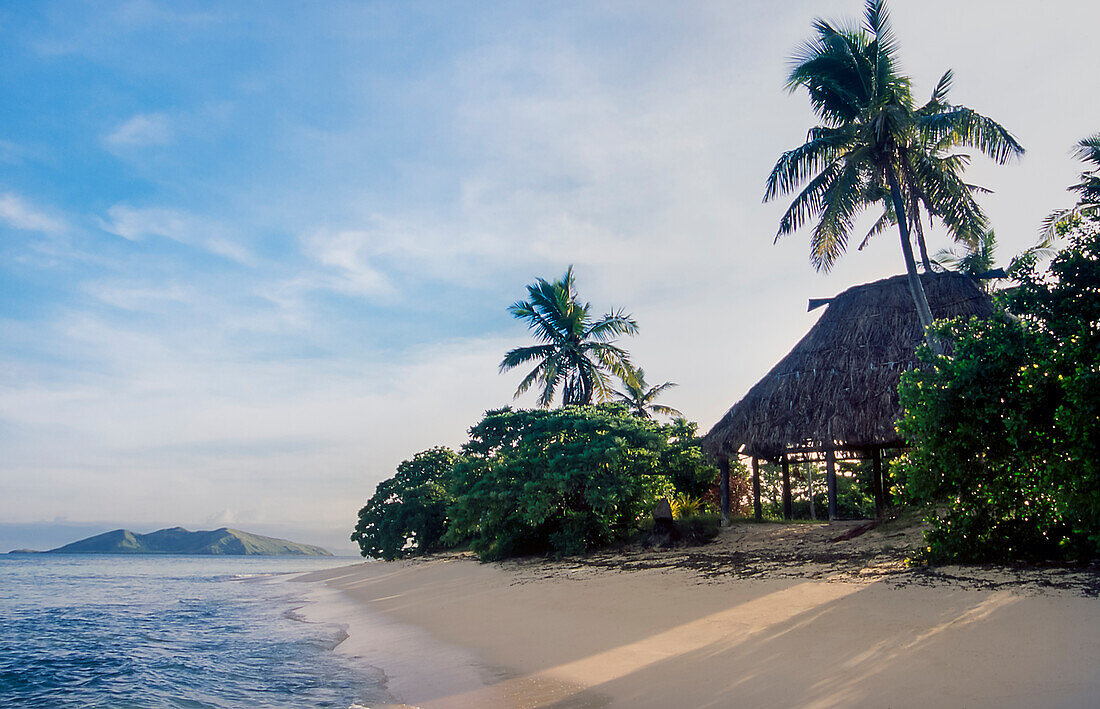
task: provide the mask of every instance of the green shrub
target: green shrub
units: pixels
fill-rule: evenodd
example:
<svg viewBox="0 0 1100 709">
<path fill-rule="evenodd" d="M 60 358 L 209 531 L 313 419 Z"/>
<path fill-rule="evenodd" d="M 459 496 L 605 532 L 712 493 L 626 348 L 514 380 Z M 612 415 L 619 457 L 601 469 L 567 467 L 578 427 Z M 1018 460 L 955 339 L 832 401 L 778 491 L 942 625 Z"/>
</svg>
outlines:
<svg viewBox="0 0 1100 709">
<path fill-rule="evenodd" d="M 660 466 L 662 471 L 668 475 L 673 486 L 677 492 L 692 498 L 703 497 L 718 479 L 718 467 L 703 453 L 700 443 L 701 439 L 696 436 L 697 424 L 678 417 L 671 425 L 661 427 L 668 442 L 662 451 Z"/>
<path fill-rule="evenodd" d="M 656 500 L 672 492 L 667 476 L 661 474 L 662 455 L 668 446 L 669 427 L 632 415 L 622 404 L 605 404 L 594 406 L 570 406 L 555 410 L 513 410 L 508 408 L 488 412 L 485 418 L 470 430 L 470 440 L 463 448 L 463 455 L 456 464 L 450 491 L 454 500 L 449 512 L 453 524 L 449 537 L 469 536 L 472 548 L 484 560 L 531 553 L 574 554 L 625 540 L 640 518 L 651 510 Z"/>
<path fill-rule="evenodd" d="M 1047 272 L 1039 273 L 1032 260 L 1015 274 L 1021 285 L 1008 293 L 1003 301 L 1019 319 L 959 320 L 937 323 L 937 336 L 950 344 L 950 354 L 934 356 L 922 347 L 921 358 L 927 366 L 904 375 L 899 392 L 905 413 L 898 427 L 915 448 L 893 468 L 913 501 L 928 504 L 933 511 L 925 558 L 932 561 L 999 561 L 1088 558 L 1100 551 L 1100 248 L 1100 223 L 1085 219 L 1070 236 L 1069 245 L 1053 259 Z"/>
<path fill-rule="evenodd" d="M 360 546 L 362 555 L 389 560 L 427 552 L 439 547 L 448 526 L 446 509 L 453 502 L 446 489 L 457 456 L 447 448 L 437 447 L 419 453 L 398 466 L 396 475 L 380 483 L 366 505 L 359 512 L 357 525 L 350 538 Z"/>
</svg>

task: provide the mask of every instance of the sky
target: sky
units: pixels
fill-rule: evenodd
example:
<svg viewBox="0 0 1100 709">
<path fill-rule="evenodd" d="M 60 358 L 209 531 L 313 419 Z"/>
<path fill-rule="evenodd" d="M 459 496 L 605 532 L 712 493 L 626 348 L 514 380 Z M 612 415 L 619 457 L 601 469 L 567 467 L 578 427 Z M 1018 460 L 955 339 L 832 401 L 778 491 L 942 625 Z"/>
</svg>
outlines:
<svg viewBox="0 0 1100 709">
<path fill-rule="evenodd" d="M 581 297 L 599 312 L 622 307 L 637 319 L 641 333 L 623 343 L 652 382 L 678 382 L 662 399 L 708 430 L 810 327 L 822 311 L 806 314 L 806 301 L 904 270 L 895 232 L 845 255 L 828 275 L 812 270 L 805 231 L 772 243 L 785 202 L 761 203 L 764 181 L 780 153 L 801 143 L 815 121 L 804 95 L 783 89 L 789 60 L 816 17 L 856 19 L 863 6 L 858 0 L 706 2 L 143 2 L 37 2 L 0 5 L 0 465 L 0 538 L 33 546 L 47 528 L 87 529 L 232 526 L 353 551 L 347 539 L 359 508 L 399 462 L 433 445 L 460 446 L 484 411 L 505 405 L 534 406 L 534 393 L 512 402 L 522 372 L 497 373 L 504 351 L 529 342 L 526 329 L 506 312 L 536 277 L 556 278 L 573 264 Z M 1086 1 L 895 0 L 891 5 L 903 69 L 922 98 L 949 67 L 956 77 L 950 98 L 1001 121 L 1029 152 L 1003 167 L 976 156 L 967 178 L 994 191 L 980 198 L 997 232 L 1002 261 L 1035 242 L 1043 215 L 1074 200 L 1065 190 L 1080 172 L 1070 147 L 1100 129 L 1093 30 L 1100 22 L 1100 5 Z M 951 244 L 937 231 L 928 244 L 933 251 Z"/>
</svg>

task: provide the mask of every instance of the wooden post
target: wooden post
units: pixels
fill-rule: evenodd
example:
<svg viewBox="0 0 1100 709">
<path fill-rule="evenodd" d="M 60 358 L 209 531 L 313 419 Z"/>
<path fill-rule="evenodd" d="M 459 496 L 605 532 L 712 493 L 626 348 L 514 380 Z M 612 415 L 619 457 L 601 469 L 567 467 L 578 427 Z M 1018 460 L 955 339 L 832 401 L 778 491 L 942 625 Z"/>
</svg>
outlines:
<svg viewBox="0 0 1100 709">
<path fill-rule="evenodd" d="M 835 465 L 835 453 L 831 444 L 826 447 L 826 479 L 828 502 L 828 512 L 829 520 L 832 521 L 838 517 L 837 504 L 837 485 Z"/>
<path fill-rule="evenodd" d="M 809 461 L 804 462 L 807 480 L 807 489 L 809 500 L 810 518 L 815 521 L 817 519 L 814 500 L 813 481 L 813 463 Z"/>
<path fill-rule="evenodd" d="M 881 483 L 883 494 L 884 507 L 889 508 L 891 505 L 890 482 L 889 475 L 885 467 L 881 467 Z"/>
<path fill-rule="evenodd" d="M 882 451 L 881 447 L 876 446 L 872 448 L 872 474 L 875 504 L 876 508 L 876 517 L 882 517 L 884 513 L 885 507 L 882 473 L 881 455 Z"/>
<path fill-rule="evenodd" d="M 720 504 L 721 526 L 726 527 L 730 526 L 730 467 L 728 457 L 723 455 L 718 458 L 720 473 Z"/>
<path fill-rule="evenodd" d="M 792 503 L 788 456 L 784 454 L 781 461 L 782 469 L 782 485 L 783 507 L 783 519 L 790 520 L 792 516 Z"/>
<path fill-rule="evenodd" d="M 756 456 L 752 456 L 752 477 L 754 517 L 757 522 L 762 522 L 761 490 L 760 479 L 759 458 Z"/>
</svg>

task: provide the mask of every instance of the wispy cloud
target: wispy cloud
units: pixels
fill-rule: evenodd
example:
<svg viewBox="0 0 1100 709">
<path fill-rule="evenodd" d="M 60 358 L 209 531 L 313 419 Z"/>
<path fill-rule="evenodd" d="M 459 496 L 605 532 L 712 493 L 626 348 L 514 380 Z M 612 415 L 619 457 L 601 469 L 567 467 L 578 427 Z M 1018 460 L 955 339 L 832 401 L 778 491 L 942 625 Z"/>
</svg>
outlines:
<svg viewBox="0 0 1100 709">
<path fill-rule="evenodd" d="M 162 237 L 203 249 L 209 252 L 246 265 L 255 265 L 255 258 L 239 241 L 233 230 L 215 221 L 199 217 L 182 210 L 161 207 L 137 208 L 122 203 L 108 208 L 107 219 L 99 219 L 100 226 L 106 231 L 132 241 L 153 237 Z"/>
<path fill-rule="evenodd" d="M 19 196 L 11 193 L 0 194 L 0 220 L 17 229 L 52 234 L 58 234 L 64 232 L 67 228 L 66 222 L 62 219 L 49 214 L 32 206 Z"/>
<path fill-rule="evenodd" d="M 137 114 L 123 122 L 104 137 L 105 144 L 112 149 L 165 145 L 171 142 L 173 138 L 173 130 L 169 118 L 163 113 Z"/>
<path fill-rule="evenodd" d="M 314 285 L 325 286 L 347 293 L 369 297 L 392 294 L 395 288 L 390 280 L 374 263 L 375 259 L 389 248 L 384 235 L 374 232 L 353 230 L 339 231 L 318 230 L 305 237 L 303 243 L 306 254 L 321 265 L 330 269 L 335 277 L 323 278 Z"/>
</svg>

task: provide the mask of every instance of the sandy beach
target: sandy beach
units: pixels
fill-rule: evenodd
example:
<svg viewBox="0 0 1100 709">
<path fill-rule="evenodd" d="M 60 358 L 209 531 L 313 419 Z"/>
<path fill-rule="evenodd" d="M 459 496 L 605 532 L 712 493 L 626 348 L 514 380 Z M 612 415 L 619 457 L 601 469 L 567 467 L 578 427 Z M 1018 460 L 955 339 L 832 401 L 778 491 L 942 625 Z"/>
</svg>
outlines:
<svg viewBox="0 0 1100 709">
<path fill-rule="evenodd" d="M 910 568 L 903 563 L 906 549 L 919 542 L 919 534 L 885 526 L 848 541 L 830 541 L 847 529 L 837 525 L 740 525 L 724 531 L 716 542 L 702 547 L 664 551 L 619 551 L 560 561 L 526 560 L 484 565 L 463 554 L 392 563 L 371 562 L 306 575 L 298 579 L 316 583 L 316 615 L 348 626 L 349 640 L 340 648 L 385 671 L 390 691 L 399 702 L 426 708 L 474 707 L 1094 707 L 1100 704 L 1100 588 L 1096 569 Z"/>
</svg>

